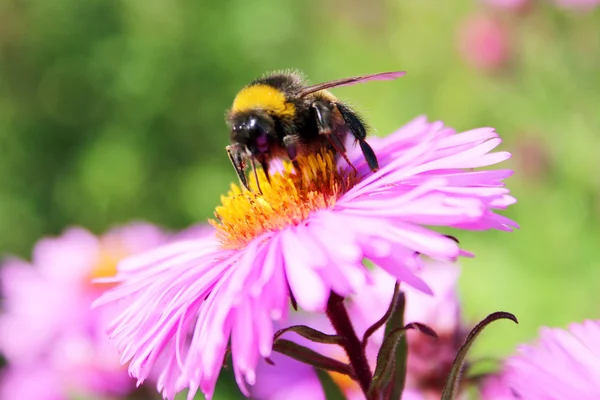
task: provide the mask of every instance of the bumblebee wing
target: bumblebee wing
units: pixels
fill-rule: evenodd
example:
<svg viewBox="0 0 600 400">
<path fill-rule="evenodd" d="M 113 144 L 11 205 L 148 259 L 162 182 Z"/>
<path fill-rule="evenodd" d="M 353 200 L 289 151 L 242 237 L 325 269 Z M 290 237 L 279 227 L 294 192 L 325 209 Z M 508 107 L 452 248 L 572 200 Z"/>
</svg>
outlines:
<svg viewBox="0 0 600 400">
<path fill-rule="evenodd" d="M 309 94 L 323 90 L 335 87 L 348 86 L 363 82 L 378 80 L 394 80 L 406 74 L 402 71 L 397 71 L 395 72 L 388 72 L 352 77 L 322 83 L 305 87 L 300 91 L 299 96 L 303 97 Z"/>
</svg>

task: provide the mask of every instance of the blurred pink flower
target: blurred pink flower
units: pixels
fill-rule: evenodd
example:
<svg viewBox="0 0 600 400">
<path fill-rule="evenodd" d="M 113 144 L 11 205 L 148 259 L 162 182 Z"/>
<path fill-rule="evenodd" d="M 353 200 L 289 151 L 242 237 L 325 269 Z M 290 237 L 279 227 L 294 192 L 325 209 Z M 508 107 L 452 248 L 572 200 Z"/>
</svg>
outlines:
<svg viewBox="0 0 600 400">
<path fill-rule="evenodd" d="M 503 68 L 507 63 L 510 57 L 511 47 L 509 32 L 499 20 L 487 14 L 475 14 L 463 21 L 459 28 L 458 37 L 458 47 L 459 51 L 466 63 L 475 68 L 485 71 L 494 71 Z"/>
<path fill-rule="evenodd" d="M 521 345 L 516 354 L 505 361 L 503 372 L 488 379 L 483 386 L 482 395 L 484 400 L 501 400 L 516 399 L 539 400 L 560 400 L 564 399 L 593 400 L 600 399 L 600 321 L 589 321 L 573 324 L 566 330 L 555 328 L 541 328 L 539 341 L 533 345 Z"/>
<path fill-rule="evenodd" d="M 61 377 L 45 364 L 38 365 L 34 364 L 27 364 L 29 365 L 9 366 L 3 371 L 0 380 L 0 399 L 5 400 L 35 399 L 38 400 L 65 400 L 69 399 L 61 381 Z"/>
<path fill-rule="evenodd" d="M 515 202 L 501 181 L 513 173 L 508 170 L 472 170 L 501 162 L 511 156 L 505 152 L 490 153 L 501 141 L 492 128 L 477 129 L 460 134 L 438 122 L 430 123 L 424 118 L 418 118 L 388 137 L 371 141 L 381 167 L 377 173 L 371 174 L 360 150 L 350 146 L 348 157 L 358 170 L 358 178 L 351 174 L 342 159 L 337 168 L 328 154 L 308 158 L 300 176 L 289 169 L 282 175 L 272 175 L 270 186 L 265 182 L 262 195 L 247 195 L 235 188 L 218 209 L 217 236 L 196 240 L 182 241 L 124 261 L 119 266 L 119 273 L 114 281 L 120 284 L 100 298 L 97 304 L 110 304 L 124 298 L 134 300 L 110 325 L 111 336 L 117 344 L 132 376 L 143 382 L 160 357 L 165 363 L 157 388 L 169 399 L 188 386 L 191 399 L 198 389 L 211 398 L 229 342 L 236 380 L 242 391 L 248 395 L 247 384 L 254 385 L 258 360 L 271 355 L 274 320 L 286 320 L 291 293 L 300 307 L 310 312 L 323 312 L 331 290 L 344 297 L 355 293 L 373 278 L 363 264 L 364 259 L 370 260 L 399 280 L 424 292 L 431 292 L 426 283 L 416 275 L 422 263 L 415 251 L 439 260 L 453 260 L 463 254 L 454 241 L 424 226 L 446 226 L 473 230 L 498 229 L 511 231 L 517 224 L 493 212 Z M 192 331 L 191 344 L 183 340 Z M 272 202 L 263 200 L 268 193 Z"/>
<path fill-rule="evenodd" d="M 163 243 L 165 237 L 161 231 L 152 225 L 140 223 L 112 230 L 100 238 L 81 228 L 70 228 L 58 237 L 41 239 L 35 247 L 31 264 L 15 258 L 4 261 L 0 273 L 3 296 L 3 309 L 0 318 L 0 350 L 7 359 L 8 367 L 2 377 L 0 389 L 0 399 L 18 399 L 57 400 L 68 399 L 75 395 L 87 396 L 96 395 L 119 395 L 128 393 L 135 388 L 135 382 L 129 377 L 125 368 L 121 366 L 117 352 L 109 343 L 104 328 L 113 311 L 109 308 L 102 310 L 90 310 L 91 302 L 103 291 L 102 287 L 91 283 L 92 279 L 99 276 L 110 276 L 116 272 L 116 263 L 125 256 L 149 249 Z"/>
</svg>

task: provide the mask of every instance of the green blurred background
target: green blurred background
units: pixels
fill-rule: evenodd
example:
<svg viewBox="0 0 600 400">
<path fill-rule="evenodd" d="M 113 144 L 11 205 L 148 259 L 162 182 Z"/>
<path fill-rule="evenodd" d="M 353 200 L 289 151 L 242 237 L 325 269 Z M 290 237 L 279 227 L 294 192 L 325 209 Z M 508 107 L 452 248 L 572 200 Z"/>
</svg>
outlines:
<svg viewBox="0 0 600 400">
<path fill-rule="evenodd" d="M 479 356 L 508 354 L 518 342 L 534 338 L 540 325 L 564 326 L 571 321 L 600 317 L 600 226 L 600 156 L 600 13 L 558 9 L 549 2 L 534 3 L 526 10 L 512 11 L 488 7 L 474 0 L 351 1 L 331 0 L 283 0 L 218 2 L 182 0 L 86 0 L 35 1 L 0 0 L 0 252 L 28 256 L 36 239 L 77 223 L 99 233 L 113 225 L 139 218 L 176 229 L 207 219 L 235 176 L 224 151 L 229 136 L 223 118 L 237 90 L 269 69 L 299 68 L 314 82 L 393 69 L 409 72 L 402 80 L 337 89 L 336 94 L 354 104 L 370 122 L 378 135 L 385 135 L 421 113 L 461 130 L 493 125 L 505 140 L 501 148 L 515 154 L 509 165 L 518 172 L 507 183 L 519 201 L 506 214 L 521 224 L 520 232 L 459 233 L 463 246 L 478 256 L 465 261 L 461 287 L 467 318 L 474 321 L 496 310 L 513 311 L 520 319 L 519 327 L 500 322 L 485 334 L 476 351 Z M 488 53 L 483 63 L 472 60 Z"/>
</svg>

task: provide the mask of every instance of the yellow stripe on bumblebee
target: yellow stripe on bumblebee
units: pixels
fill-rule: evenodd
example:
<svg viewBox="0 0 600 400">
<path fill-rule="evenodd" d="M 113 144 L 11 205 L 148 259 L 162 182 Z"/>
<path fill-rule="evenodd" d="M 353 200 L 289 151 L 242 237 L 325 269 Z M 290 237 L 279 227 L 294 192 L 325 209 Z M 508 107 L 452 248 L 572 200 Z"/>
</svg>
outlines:
<svg viewBox="0 0 600 400">
<path fill-rule="evenodd" d="M 268 85 L 259 84 L 246 87 L 238 93 L 234 100 L 232 108 L 232 112 L 241 112 L 256 109 L 261 109 L 279 116 L 294 116 L 295 112 L 295 107 L 293 103 L 288 102 L 284 93 L 276 88 Z"/>
</svg>

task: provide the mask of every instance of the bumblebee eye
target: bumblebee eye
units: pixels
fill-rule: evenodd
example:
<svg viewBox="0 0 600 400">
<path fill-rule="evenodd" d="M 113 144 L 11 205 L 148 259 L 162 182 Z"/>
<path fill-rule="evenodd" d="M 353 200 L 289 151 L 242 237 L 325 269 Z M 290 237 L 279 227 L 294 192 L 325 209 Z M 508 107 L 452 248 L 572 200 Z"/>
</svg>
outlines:
<svg viewBox="0 0 600 400">
<path fill-rule="evenodd" d="M 265 131 L 262 128 L 261 124 L 259 123 L 257 118 L 253 117 L 250 117 L 246 125 L 246 129 L 247 129 L 250 131 Z"/>
</svg>

